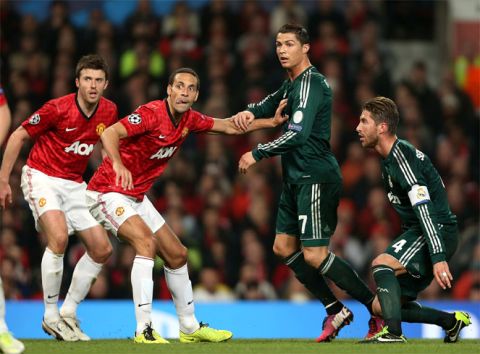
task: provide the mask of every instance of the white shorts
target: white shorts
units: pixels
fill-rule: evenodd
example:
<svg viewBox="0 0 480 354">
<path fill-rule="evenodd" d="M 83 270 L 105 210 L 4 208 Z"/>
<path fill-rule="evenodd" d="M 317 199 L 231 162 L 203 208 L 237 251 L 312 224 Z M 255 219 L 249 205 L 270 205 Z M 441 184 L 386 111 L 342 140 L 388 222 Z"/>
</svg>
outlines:
<svg viewBox="0 0 480 354">
<path fill-rule="evenodd" d="M 117 236 L 117 232 L 121 225 L 130 217 L 135 215 L 139 215 L 151 230 L 153 234 L 160 229 L 165 223 L 164 219 L 146 196 L 141 203 L 134 198 L 123 194 L 114 192 L 104 193 L 100 193 L 95 191 L 87 190 L 86 193 L 87 205 L 91 214 L 105 229 Z"/>
<path fill-rule="evenodd" d="M 49 176 L 40 171 L 26 165 L 22 168 L 21 185 L 25 199 L 28 203 L 33 214 L 37 231 L 42 232 L 38 222 L 39 217 L 47 211 L 54 210 L 59 210 L 64 212 L 69 235 L 77 231 L 85 230 L 99 225 L 88 210 L 85 197 L 86 186 L 86 182 L 80 183 L 65 179 Z"/>
</svg>

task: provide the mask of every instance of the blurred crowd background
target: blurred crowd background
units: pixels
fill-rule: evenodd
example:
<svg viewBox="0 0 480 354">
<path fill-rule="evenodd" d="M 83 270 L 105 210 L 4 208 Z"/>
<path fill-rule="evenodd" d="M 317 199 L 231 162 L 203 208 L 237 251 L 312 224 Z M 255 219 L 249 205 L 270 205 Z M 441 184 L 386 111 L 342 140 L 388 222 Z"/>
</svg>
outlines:
<svg viewBox="0 0 480 354">
<path fill-rule="evenodd" d="M 421 296 L 427 299 L 450 298 L 480 300 L 479 187 L 479 130 L 480 94 L 474 80 L 480 69 L 480 51 L 466 40 L 454 51 L 448 23 L 450 1 L 254 1 L 85 1 L 0 1 L 0 38 L 1 80 L 13 114 L 13 130 L 49 99 L 74 92 L 74 67 L 80 56 L 91 53 L 101 54 L 110 65 L 110 85 L 105 96 L 117 103 L 121 118 L 149 100 L 164 99 L 169 72 L 181 66 L 193 67 L 201 75 L 201 93 L 195 109 L 215 117 L 227 117 L 276 90 L 286 76 L 275 55 L 274 40 L 277 29 L 284 23 L 294 21 L 308 28 L 311 38 L 310 60 L 327 78 L 334 91 L 331 146 L 340 164 L 344 180 L 344 191 L 338 211 L 339 221 L 330 248 L 346 259 L 371 286 L 370 263 L 401 231 L 400 220 L 388 202 L 381 183 L 378 157 L 361 148 L 355 130 L 362 102 L 377 95 L 392 97 L 399 106 L 401 117 L 399 137 L 407 139 L 432 158 L 445 183 L 451 208 L 458 218 L 460 233 L 459 249 L 450 264 L 455 280 L 452 290 L 442 291 L 434 282 Z M 148 195 L 189 251 L 189 267 L 196 300 L 275 299 L 308 300 L 310 296 L 271 250 L 275 233 L 275 212 L 281 185 L 281 170 L 278 158 L 261 161 L 245 176 L 237 174 L 237 163 L 240 156 L 258 143 L 268 141 L 280 133 L 276 130 L 266 130 L 239 137 L 191 134 Z M 31 147 L 26 146 L 16 164 L 11 179 L 14 204 L 2 213 L 3 225 L 0 236 L 0 270 L 6 297 L 10 299 L 41 299 L 40 264 L 45 245 L 44 236 L 35 231 L 33 219 L 20 189 L 20 174 Z M 130 272 L 134 250 L 112 237 L 114 253 L 88 295 L 93 299 L 131 298 Z M 68 285 L 74 266 L 85 250 L 73 235 L 65 259 L 64 285 Z M 162 261 L 157 259 L 155 269 L 155 299 L 170 299 L 164 279 Z M 89 179 L 102 157 L 97 148 L 84 178 Z M 407 43 L 418 43 L 437 50 L 418 55 Z M 336 289 L 337 295 L 343 299 L 347 295 Z"/>
</svg>

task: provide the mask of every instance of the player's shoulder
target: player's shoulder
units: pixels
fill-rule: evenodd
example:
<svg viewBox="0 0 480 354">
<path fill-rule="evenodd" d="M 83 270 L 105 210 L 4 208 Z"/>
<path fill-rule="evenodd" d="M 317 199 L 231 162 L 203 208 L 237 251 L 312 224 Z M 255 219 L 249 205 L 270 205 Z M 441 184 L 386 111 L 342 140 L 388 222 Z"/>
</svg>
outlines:
<svg viewBox="0 0 480 354">
<path fill-rule="evenodd" d="M 166 112 L 165 105 L 165 101 L 161 100 L 155 100 L 144 104 L 140 106 L 137 110 L 141 110 L 143 112 L 147 112 L 155 114 L 160 114 L 164 112 Z"/>
<path fill-rule="evenodd" d="M 399 166 L 422 166 L 426 163 L 429 163 L 430 161 L 429 157 L 424 153 L 418 149 L 409 142 L 402 139 L 398 139 L 393 148 L 393 155 Z"/>
<path fill-rule="evenodd" d="M 104 108 L 104 109 L 113 110 L 117 110 L 117 106 L 114 102 L 107 98 L 103 97 L 101 97 L 100 102 Z"/>
<path fill-rule="evenodd" d="M 397 141 L 393 148 L 395 153 L 400 154 L 407 158 L 407 159 L 415 157 L 418 150 L 409 142 L 406 140 L 401 139 L 397 139 Z"/>
<path fill-rule="evenodd" d="M 314 87 L 329 87 L 329 86 L 326 79 L 324 75 L 319 72 L 314 66 L 310 66 L 309 68 L 302 73 L 304 80 L 308 80 L 309 83 Z"/>
</svg>

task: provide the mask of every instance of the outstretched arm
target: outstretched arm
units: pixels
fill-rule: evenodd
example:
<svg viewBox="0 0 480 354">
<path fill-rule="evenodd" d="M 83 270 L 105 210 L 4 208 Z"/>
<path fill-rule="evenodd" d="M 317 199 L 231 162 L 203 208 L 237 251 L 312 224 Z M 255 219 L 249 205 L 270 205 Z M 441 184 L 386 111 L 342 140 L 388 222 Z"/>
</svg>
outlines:
<svg viewBox="0 0 480 354">
<path fill-rule="evenodd" d="M 118 122 L 113 125 L 109 127 L 102 133 L 101 138 L 103 148 L 108 156 L 112 161 L 112 166 L 116 174 L 115 182 L 117 187 L 121 182 L 122 189 L 133 189 L 133 181 L 131 173 L 124 165 L 120 155 L 119 148 L 119 140 L 128 136 L 127 130 L 123 124 Z"/>
<path fill-rule="evenodd" d="M 213 132 L 234 135 L 242 134 L 253 131 L 266 128 L 272 128 L 282 124 L 290 117 L 282 115 L 283 110 L 287 104 L 287 100 L 285 99 L 280 102 L 273 118 L 257 119 L 253 120 L 252 122 L 241 127 L 238 126 L 235 122 L 239 115 L 243 114 L 246 112 L 241 112 L 234 116 L 226 119 L 214 119 L 214 125 L 210 131 Z"/>
<path fill-rule="evenodd" d="M 11 189 L 9 183 L 10 174 L 17 159 L 24 142 L 30 138 L 28 133 L 22 125 L 13 132 L 8 141 L 3 158 L 2 164 L 0 170 L 0 207 L 5 208 L 7 204 L 12 202 L 12 196 Z"/>
<path fill-rule="evenodd" d="M 0 106 L 0 145 L 2 145 L 6 136 L 7 136 L 11 123 L 11 113 L 8 104 L 4 103 L 6 104 Z"/>
</svg>

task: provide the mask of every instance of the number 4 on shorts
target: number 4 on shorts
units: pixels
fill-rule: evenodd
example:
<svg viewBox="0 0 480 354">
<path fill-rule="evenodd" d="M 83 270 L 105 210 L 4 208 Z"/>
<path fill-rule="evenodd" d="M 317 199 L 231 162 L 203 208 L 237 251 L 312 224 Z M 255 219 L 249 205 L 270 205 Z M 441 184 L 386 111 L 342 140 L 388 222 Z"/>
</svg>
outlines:
<svg viewBox="0 0 480 354">
<path fill-rule="evenodd" d="M 405 245 L 407 241 L 403 239 L 399 241 L 392 245 L 392 249 L 393 248 L 395 253 L 397 253 L 402 250 L 403 246 Z"/>
</svg>

